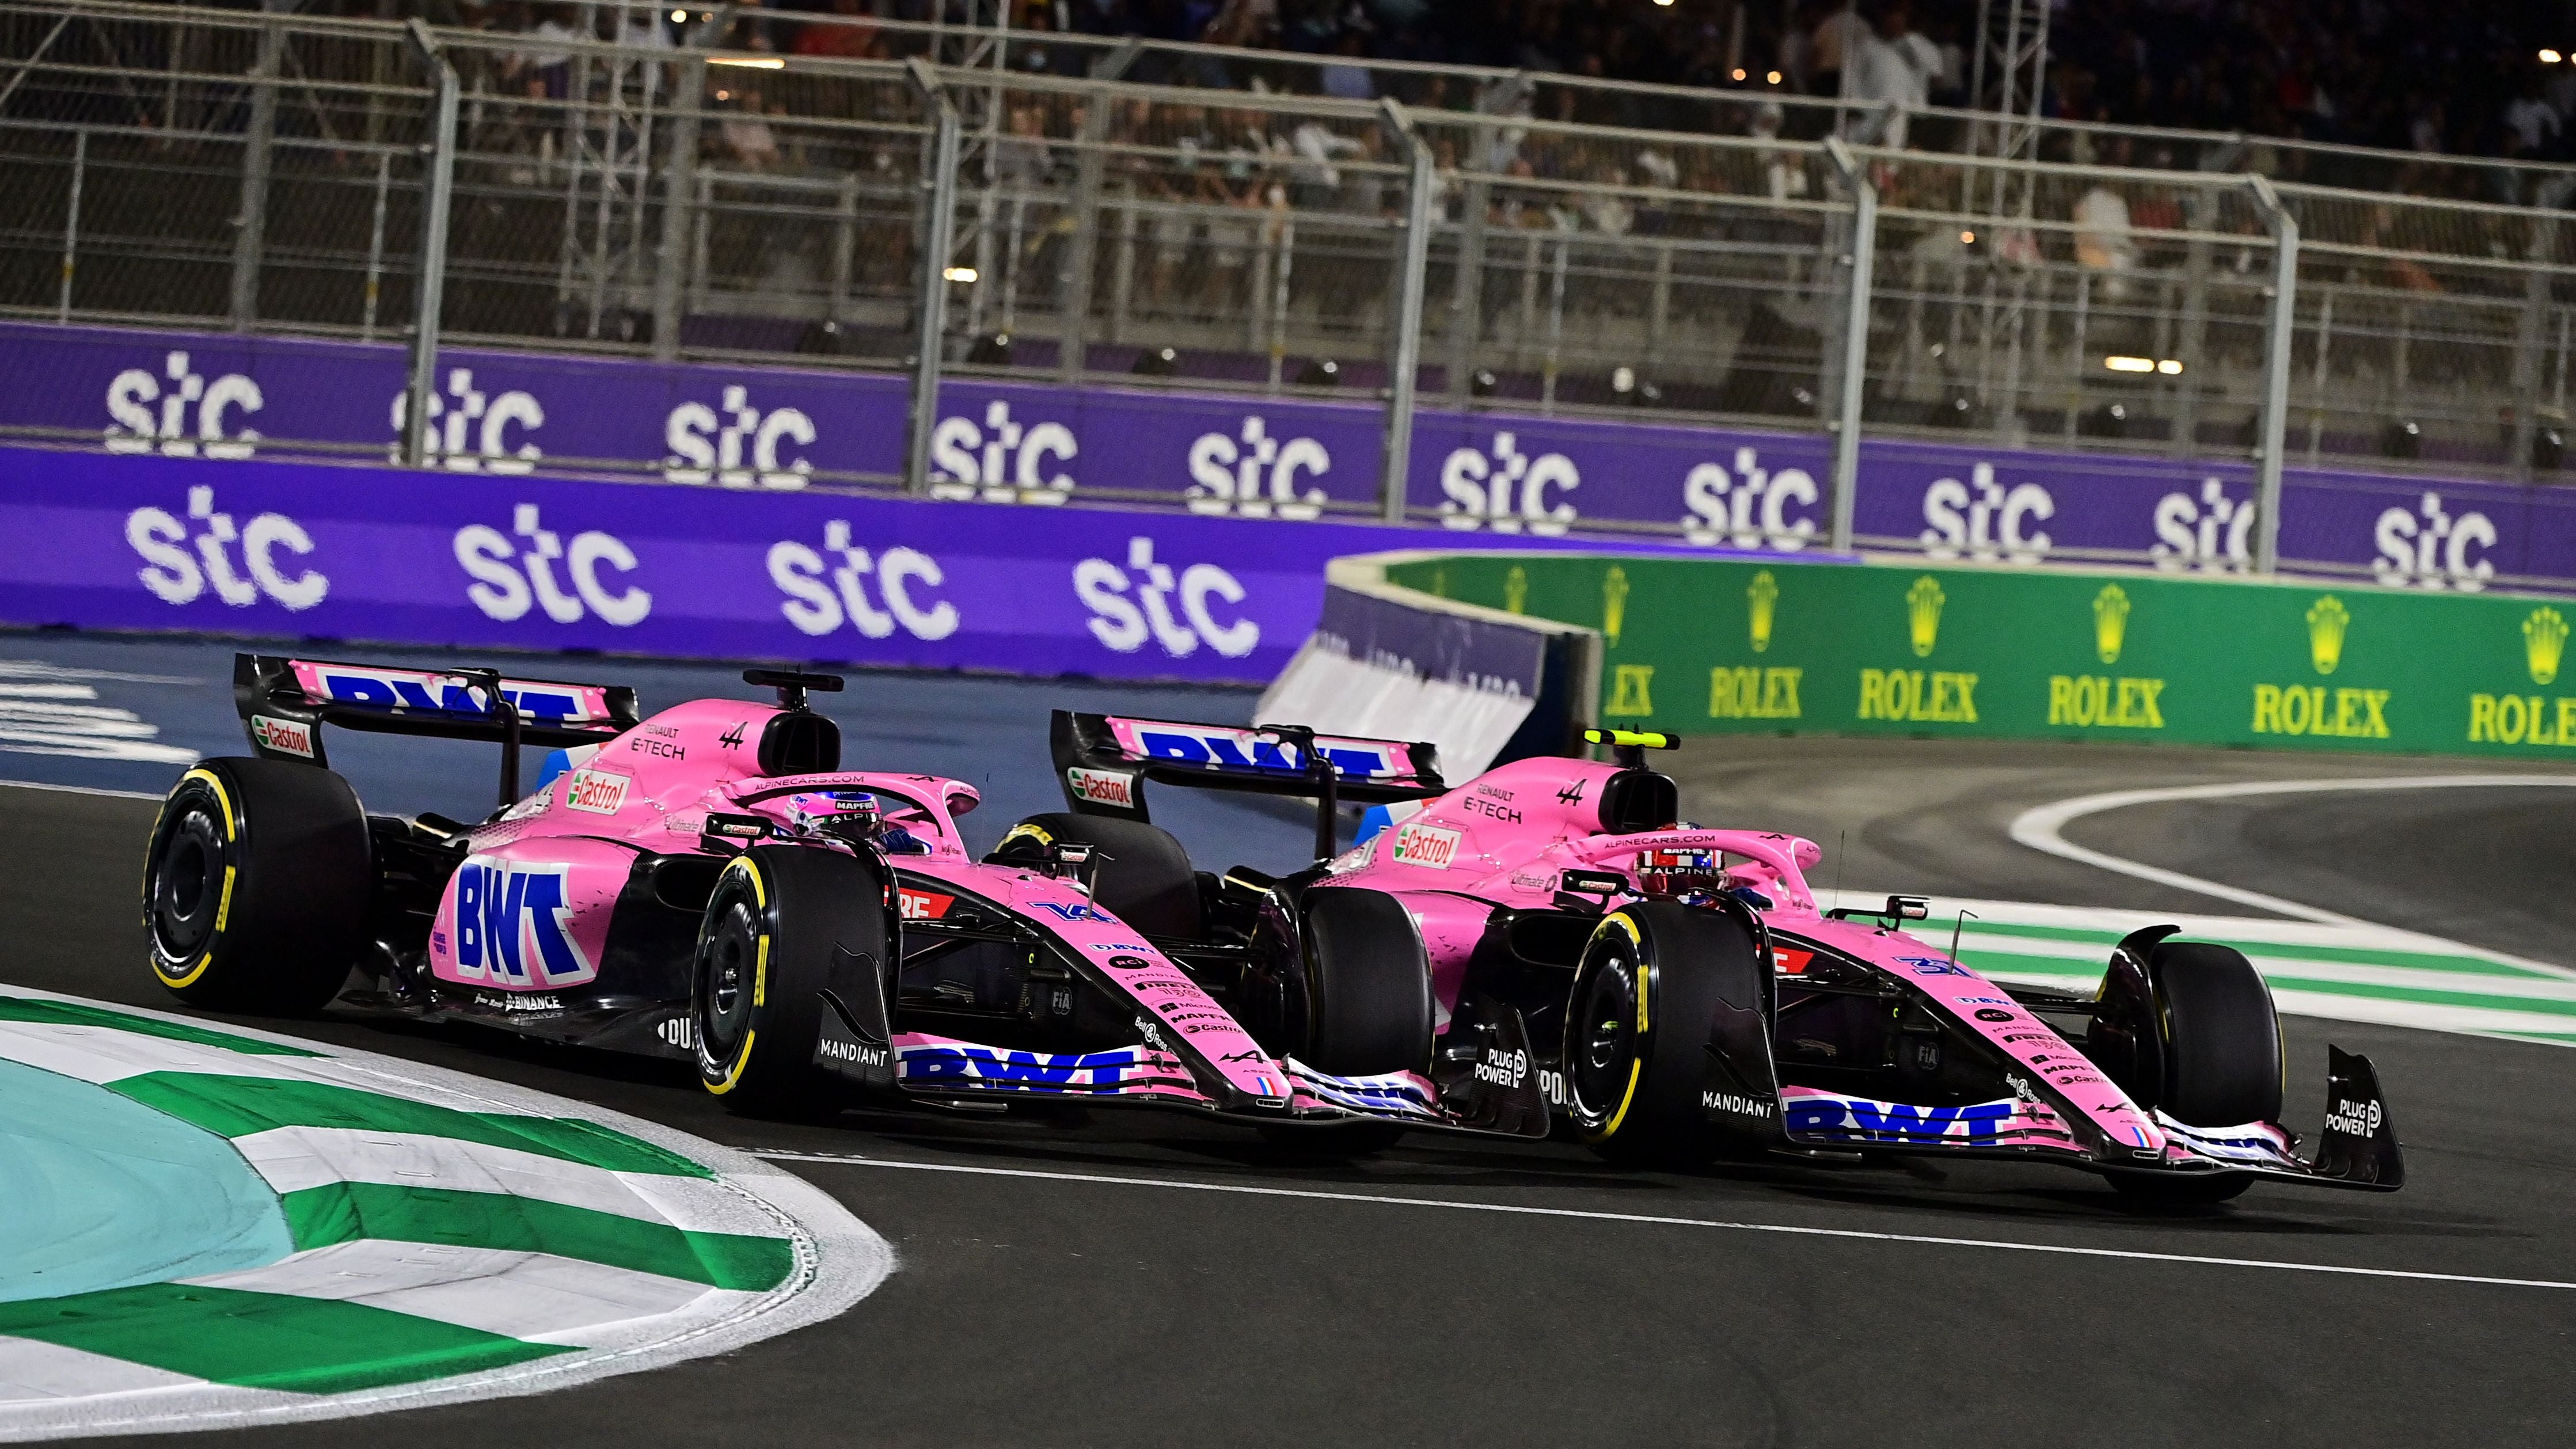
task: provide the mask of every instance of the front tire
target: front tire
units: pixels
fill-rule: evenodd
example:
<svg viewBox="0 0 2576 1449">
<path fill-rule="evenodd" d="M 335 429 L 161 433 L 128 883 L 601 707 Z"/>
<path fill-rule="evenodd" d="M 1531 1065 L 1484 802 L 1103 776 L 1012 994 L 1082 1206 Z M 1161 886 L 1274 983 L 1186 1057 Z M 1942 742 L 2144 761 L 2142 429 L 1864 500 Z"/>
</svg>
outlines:
<svg viewBox="0 0 2576 1449">
<path fill-rule="evenodd" d="M 368 829 L 362 807 L 345 779 L 313 765 L 249 758 L 215 758 L 189 769 L 167 796 L 150 838 L 142 892 L 152 971 L 163 986 L 190 1006 L 302 1016 L 319 1010 L 337 995 L 366 945 L 366 922 L 374 885 Z"/>
<path fill-rule="evenodd" d="M 2106 981 L 2086 1048 L 2137 1102 L 2190 1127 L 2220 1128 L 2279 1120 L 2283 1091 L 2283 1046 L 2276 1009 L 2262 976 L 2239 951 L 2213 943 L 2161 940 L 2151 950 L 2144 983 L 2118 969 Z M 2256 1179 L 2249 1172 L 2189 1176 L 2112 1169 L 2104 1175 L 2116 1192 L 2142 1203 L 2179 1207 L 2216 1205 L 2242 1195 Z"/>
<path fill-rule="evenodd" d="M 1714 1156 L 1721 1142 L 1699 1105 L 1705 1053 L 1721 1002 L 1719 962 L 1731 958 L 1758 965 L 1758 949 L 1748 930 L 1729 916 L 1664 901 L 1649 901 L 1623 907 L 1603 918 L 1586 947 L 1569 1000 L 1564 1065 L 1568 1109 L 1579 1139 L 1605 1160 L 1624 1165 L 1698 1166 Z"/>
<path fill-rule="evenodd" d="M 848 1095 L 840 1079 L 815 1064 L 824 1014 L 834 1009 L 823 999 L 838 954 L 864 958 L 874 972 L 895 948 L 887 906 L 888 879 L 884 865 L 872 855 L 855 856 L 817 847 L 773 845 L 748 849 L 725 866 L 702 916 L 692 973 L 691 1014 L 701 1083 L 730 1110 L 749 1115 L 798 1118 L 831 1115 Z"/>
</svg>

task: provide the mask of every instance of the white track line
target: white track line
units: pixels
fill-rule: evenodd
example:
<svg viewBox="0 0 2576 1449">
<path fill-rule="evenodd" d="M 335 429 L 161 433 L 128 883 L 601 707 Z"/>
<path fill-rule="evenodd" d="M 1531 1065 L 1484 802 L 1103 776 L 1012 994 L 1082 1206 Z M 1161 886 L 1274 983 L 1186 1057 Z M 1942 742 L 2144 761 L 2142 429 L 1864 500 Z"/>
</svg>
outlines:
<svg viewBox="0 0 2576 1449">
<path fill-rule="evenodd" d="M 2033 808 L 2017 816 L 2008 829 L 2012 839 L 2026 847 L 2105 870 L 2303 920 L 2339 926 L 2370 926 L 2374 923 L 2251 890 L 2113 856 L 2065 841 L 2060 832 L 2074 821 L 2100 812 L 2146 804 L 2280 794 L 2456 788 L 2576 787 L 2576 775 L 2447 775 L 2351 779 L 2239 782 L 2129 790 L 2083 796 Z"/>
<path fill-rule="evenodd" d="M 17 780 L 0 780 L 0 787 L 17 788 L 63 793 L 159 801 L 165 798 L 166 792 L 146 792 Z"/>
<path fill-rule="evenodd" d="M 991 1167 L 777 1150 L 755 1150 L 751 1155 L 767 1159 L 1096 1184 L 1161 1188 L 1351 1203 L 1449 1209 L 1516 1215 L 1734 1231 L 1806 1237 L 2010 1251 L 2181 1264 L 2219 1266 L 2403 1280 L 2576 1291 L 2576 1282 L 2474 1275 L 2060 1245 L 1505 1204 L 1461 1200 L 1210 1183 L 1183 1180 Z"/>
</svg>

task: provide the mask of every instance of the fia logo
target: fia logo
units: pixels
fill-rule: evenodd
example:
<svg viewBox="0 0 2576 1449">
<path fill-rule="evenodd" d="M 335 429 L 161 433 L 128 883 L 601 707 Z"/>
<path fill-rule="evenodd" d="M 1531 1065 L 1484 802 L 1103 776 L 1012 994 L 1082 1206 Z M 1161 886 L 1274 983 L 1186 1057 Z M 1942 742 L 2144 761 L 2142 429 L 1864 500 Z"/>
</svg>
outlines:
<svg viewBox="0 0 2576 1449">
<path fill-rule="evenodd" d="M 2204 478 L 2198 501 L 2185 492 L 2168 493 L 2160 498 L 2152 511 L 2153 526 L 2159 542 L 2149 550 L 2158 568 L 2242 572 L 2251 566 L 2249 536 L 2256 517 L 2256 504 L 2250 499 L 2230 499 L 2220 478 Z"/>
<path fill-rule="evenodd" d="M 1241 443 L 1219 431 L 1197 437 L 1186 456 L 1193 483 L 1187 491 L 1192 512 L 1311 520 L 1319 515 L 1328 496 L 1321 487 L 1298 491 L 1300 470 L 1318 481 L 1332 468 L 1330 454 L 1314 439 L 1299 437 L 1282 441 L 1267 435 L 1262 417 L 1248 414 L 1241 425 Z"/>
<path fill-rule="evenodd" d="M 1723 465 L 1707 461 L 1692 468 L 1684 480 L 1684 500 L 1689 515 L 1682 520 L 1684 535 L 1691 543 L 1704 546 L 1730 545 L 1736 548 L 1794 551 L 1804 548 L 1817 527 L 1811 518 L 1788 519 L 1791 505 L 1813 508 L 1821 497 L 1813 477 L 1804 470 L 1788 467 L 1773 473 L 1760 468 L 1757 449 L 1739 446 L 1735 454 L 1733 477 Z"/>
<path fill-rule="evenodd" d="M 2440 493 L 2426 491 L 2415 515 L 2402 508 L 2388 508 L 2376 520 L 2374 537 L 2380 556 L 2372 561 L 2372 573 L 2384 584 L 2475 592 L 2483 589 L 2495 571 L 2491 560 L 2471 557 L 2471 549 L 2492 550 L 2498 542 L 2497 528 L 2487 514 L 2471 511 L 2452 517 L 2444 508 Z"/>
<path fill-rule="evenodd" d="M 638 568 L 637 555 L 618 537 L 596 529 L 573 535 L 568 544 L 554 531 L 541 527 L 538 505 L 523 503 L 514 508 L 515 538 L 487 525 L 473 524 L 457 530 L 452 547 L 458 564 L 477 582 L 467 588 L 468 597 L 488 618 L 507 623 L 525 616 L 534 602 L 555 623 L 572 625 L 591 613 L 612 626 L 631 627 L 649 615 L 653 596 L 642 587 L 628 586 L 612 593 L 601 575 L 602 566 L 629 575 Z M 573 589 L 568 593 L 559 581 L 553 564 L 562 559 Z"/>
<path fill-rule="evenodd" d="M 1076 593 L 1091 612 L 1088 629 L 1106 647 L 1120 653 L 1135 653 L 1151 638 L 1171 657 L 1189 657 L 1204 643 L 1227 659 L 1248 655 L 1261 640 L 1260 624 L 1241 614 L 1225 624 L 1215 618 L 1211 600 L 1240 606 L 1247 593 L 1231 573 L 1212 563 L 1194 563 L 1178 573 L 1154 558 L 1154 541 L 1148 536 L 1131 537 L 1125 568 L 1100 557 L 1080 560 L 1072 573 Z M 1170 604 L 1176 594 L 1180 608 L 1177 618 Z"/>
<path fill-rule="evenodd" d="M 836 518 L 825 525 L 825 549 L 842 560 L 826 577 L 827 555 L 793 539 L 778 542 L 769 549 L 767 564 L 772 582 L 790 599 L 780 607 L 788 621 L 802 632 L 817 636 L 834 633 L 846 623 L 869 639 L 889 638 L 898 627 L 916 639 L 935 641 L 951 636 L 961 624 L 957 606 L 926 592 L 944 585 L 944 572 L 931 556 L 907 547 L 887 548 L 874 555 L 854 543 L 850 523 Z M 872 573 L 885 606 L 880 608 L 868 598 L 866 579 Z"/>
<path fill-rule="evenodd" d="M 326 598 L 330 580 L 317 570 L 300 568 L 290 577 L 278 555 L 281 550 L 299 557 L 313 553 L 314 543 L 304 528 L 284 514 L 260 513 L 238 527 L 232 515 L 215 509 L 212 486 L 190 487 L 185 521 L 156 506 L 133 510 L 126 520 L 125 539 L 148 564 L 136 576 L 156 596 L 173 605 L 191 604 L 211 586 L 217 598 L 232 607 L 248 607 L 264 596 L 292 611 L 310 609 Z M 230 547 L 239 543 L 242 568 L 236 569 Z"/>
<path fill-rule="evenodd" d="M 167 391 L 151 371 L 139 368 L 122 371 L 110 382 L 105 399 L 108 411 L 118 425 L 105 431 L 108 450 L 124 453 L 160 452 L 167 455 L 233 459 L 250 457 L 261 434 L 246 427 L 227 434 L 228 413 L 257 413 L 265 403 L 261 390 L 251 377 L 227 373 L 210 381 L 192 370 L 188 352 L 173 350 L 165 358 Z"/>
<path fill-rule="evenodd" d="M 508 433 L 514 427 L 532 431 L 545 423 L 545 411 L 530 392 L 511 390 L 489 398 L 474 387 L 471 369 L 451 369 L 445 398 L 433 392 L 428 403 L 429 426 L 425 434 L 426 450 L 450 471 L 526 474 L 543 453 L 534 443 L 521 441 L 514 448 Z M 391 405 L 391 422 L 397 441 L 402 436 L 408 413 L 408 392 L 396 392 Z M 387 461 L 401 462 L 399 441 Z"/>
<path fill-rule="evenodd" d="M 987 405 L 981 427 L 968 417 L 944 417 L 933 430 L 930 446 L 934 497 L 1042 504 L 1061 503 L 1076 484 L 1071 475 L 1061 472 L 1045 475 L 1050 463 L 1068 463 L 1078 455 L 1078 442 L 1069 427 L 1051 421 L 1025 427 L 1011 417 L 1008 402 L 996 399 Z"/>
<path fill-rule="evenodd" d="M 1443 524 L 1454 529 L 1489 528 L 1497 532 L 1561 536 L 1578 514 L 1570 502 L 1549 503 L 1549 488 L 1569 492 L 1581 485 L 1577 466 L 1562 453 L 1543 453 L 1534 457 L 1520 452 L 1514 432 L 1496 432 L 1490 453 L 1470 446 L 1451 451 L 1444 460 L 1440 472 Z"/>
<path fill-rule="evenodd" d="M 666 444 L 671 450 L 663 475 L 669 482 L 737 487 L 761 486 L 784 489 L 804 488 L 811 466 L 802 456 L 781 458 L 782 442 L 810 448 L 817 440 L 816 428 L 805 412 L 791 407 L 775 409 L 765 414 L 749 405 L 747 387 L 729 384 L 721 394 L 721 412 L 694 400 L 675 407 L 666 418 Z"/>
<path fill-rule="evenodd" d="M 2048 490 L 2034 483 L 2022 483 L 2008 489 L 1995 481 L 1993 464 L 1981 461 L 1974 464 L 1969 483 L 1950 477 L 1936 480 L 1924 491 L 1923 514 L 1927 527 L 1919 536 L 1925 554 L 1940 561 L 1967 558 L 1982 562 L 2001 560 L 2024 565 L 2039 562 L 2053 544 L 2047 533 L 2029 529 L 2029 523 L 2054 517 L 2054 501 Z"/>
</svg>

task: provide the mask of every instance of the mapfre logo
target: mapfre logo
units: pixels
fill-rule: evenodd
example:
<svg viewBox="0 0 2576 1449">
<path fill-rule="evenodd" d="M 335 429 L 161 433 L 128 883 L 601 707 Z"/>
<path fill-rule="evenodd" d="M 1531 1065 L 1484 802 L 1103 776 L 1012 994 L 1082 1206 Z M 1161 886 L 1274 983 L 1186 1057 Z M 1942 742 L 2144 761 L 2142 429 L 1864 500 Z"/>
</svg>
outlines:
<svg viewBox="0 0 2576 1449">
<path fill-rule="evenodd" d="M 1203 645 L 1228 658 L 1244 657 L 1258 645 L 1261 635 L 1259 623 L 1239 613 L 1228 622 L 1216 617 L 1219 602 L 1231 611 L 1247 597 L 1245 589 L 1230 572 L 1212 563 L 1194 563 L 1178 571 L 1154 558 L 1154 539 L 1139 535 L 1130 539 L 1125 567 L 1101 557 L 1079 560 L 1071 574 L 1076 594 L 1092 614 L 1087 627 L 1103 646 L 1120 653 L 1137 653 L 1150 639 L 1171 657 L 1189 657 Z"/>
<path fill-rule="evenodd" d="M 1813 509 L 1822 496 L 1812 475 L 1799 468 L 1762 469 L 1756 448 L 1738 447 L 1732 474 L 1722 465 L 1709 461 L 1691 468 L 1684 481 L 1684 500 L 1688 515 L 1682 521 L 1685 538 L 1696 545 L 1789 551 L 1803 550 L 1817 529 L 1814 519 L 1789 517 L 1791 507 Z"/>
<path fill-rule="evenodd" d="M 1319 516 L 1328 494 L 1320 487 L 1300 490 L 1300 474 L 1318 481 L 1331 471 L 1332 459 L 1324 446 L 1310 438 L 1278 439 L 1268 435 L 1263 417 L 1247 414 L 1240 428 L 1240 441 L 1221 432 L 1205 433 L 1193 442 L 1186 456 L 1192 484 L 1187 491 L 1190 510 L 1197 513 L 1306 520 Z"/>
<path fill-rule="evenodd" d="M 817 429 L 805 412 L 789 406 L 765 412 L 750 405 L 748 388 L 735 384 L 722 389 L 720 410 L 695 401 L 679 404 L 666 417 L 666 444 L 671 450 L 663 474 L 667 482 L 790 489 L 805 487 L 811 464 L 799 454 L 788 453 L 788 446 L 811 447 L 817 440 Z"/>
<path fill-rule="evenodd" d="M 631 627 L 649 616 L 653 595 L 643 588 L 629 585 L 613 589 L 603 570 L 626 576 L 636 571 L 640 560 L 622 540 L 604 531 L 584 531 L 567 540 L 541 525 L 539 505 L 518 503 L 514 510 L 514 536 L 480 523 L 462 528 L 453 536 L 455 561 L 476 581 L 466 591 L 471 602 L 489 618 L 507 623 L 525 616 L 534 604 L 557 624 L 574 624 L 593 614 L 614 627 Z M 555 565 L 560 560 L 571 588 L 558 578 Z"/>
<path fill-rule="evenodd" d="M 449 371 L 446 393 L 429 395 L 425 444 L 432 464 L 454 471 L 525 475 L 543 453 L 533 442 L 511 436 L 513 428 L 527 433 L 543 426 L 547 415 L 532 393 L 512 389 L 490 397 L 475 388 L 471 369 L 459 368 Z M 408 391 L 395 393 L 389 414 L 396 442 L 387 461 L 401 463 L 400 443 L 408 413 Z"/>
<path fill-rule="evenodd" d="M 1463 838 L 1461 832 L 1418 823 L 1409 823 L 1398 829 L 1392 852 L 1393 862 L 1446 870 L 1452 864 Z"/>
<path fill-rule="evenodd" d="M 1086 767 L 1070 767 L 1067 772 L 1068 782 L 1076 798 L 1083 801 L 1132 809 L 1135 803 L 1133 784 L 1134 776 L 1127 773 L 1094 769 Z"/>
<path fill-rule="evenodd" d="M 116 424 L 105 431 L 104 442 L 110 451 L 128 453 L 159 452 L 167 455 L 233 459 L 250 457 L 261 434 L 234 423 L 234 416 L 260 412 L 265 400 L 257 382 L 242 374 L 223 374 L 210 380 L 192 369 L 187 351 L 169 351 L 161 377 L 143 368 L 123 370 L 109 383 L 105 406 Z"/>
<path fill-rule="evenodd" d="M 915 639 L 934 641 L 954 635 L 961 621 L 957 606 L 932 592 L 944 585 L 944 571 L 932 556 L 904 546 L 874 552 L 856 545 L 850 523 L 835 519 L 825 524 L 824 554 L 797 540 L 778 541 L 768 551 L 767 566 L 772 583 L 789 598 L 780 609 L 791 624 L 807 635 L 830 635 L 846 625 L 869 639 L 889 638 L 898 628 Z M 868 597 L 871 578 L 883 607 Z"/>
<path fill-rule="evenodd" d="M 932 495 L 942 498 L 1041 504 L 1060 504 L 1076 485 L 1070 473 L 1049 470 L 1078 457 L 1078 441 L 1070 429 L 1054 421 L 1025 426 L 1012 418 L 1008 402 L 996 399 L 986 406 L 981 425 L 970 417 L 954 416 L 941 419 L 931 434 Z"/>
<path fill-rule="evenodd" d="M 212 486 L 190 487 L 185 519 L 157 507 L 136 508 L 128 515 L 124 536 L 146 565 L 136 576 L 157 597 L 175 606 L 193 603 L 210 589 L 224 605 L 247 608 L 265 598 L 294 612 L 312 608 L 326 598 L 331 582 L 319 570 L 292 566 L 280 553 L 301 558 L 314 552 L 314 541 L 302 526 L 286 515 L 266 511 L 238 524 L 232 514 L 217 509 Z"/>
<path fill-rule="evenodd" d="M 1563 453 L 1528 454 L 1521 451 L 1514 432 L 1496 432 L 1490 450 L 1464 446 L 1449 453 L 1441 464 L 1442 522 L 1450 528 L 1561 535 L 1578 515 L 1569 502 L 1550 500 L 1549 490 L 1567 493 L 1581 486 L 1580 469 Z"/>
</svg>

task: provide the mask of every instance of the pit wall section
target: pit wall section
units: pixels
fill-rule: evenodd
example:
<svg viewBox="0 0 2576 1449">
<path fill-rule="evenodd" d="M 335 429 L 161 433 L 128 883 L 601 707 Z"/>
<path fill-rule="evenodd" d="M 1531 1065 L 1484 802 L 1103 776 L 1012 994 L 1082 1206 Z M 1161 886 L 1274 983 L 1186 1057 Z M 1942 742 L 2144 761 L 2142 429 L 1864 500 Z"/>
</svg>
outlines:
<svg viewBox="0 0 2576 1449">
<path fill-rule="evenodd" d="M 1410 558 L 1387 566 L 1388 582 L 1443 598 L 1599 629 L 1604 640 L 1600 710 L 1603 722 L 1693 734 L 1759 733 L 2126 741 L 2576 760 L 2576 672 L 2563 673 L 2576 606 L 2530 598 L 2160 577 L 2152 574 L 1859 565 L 1819 569 L 1783 563 L 1491 555 Z"/>
</svg>

